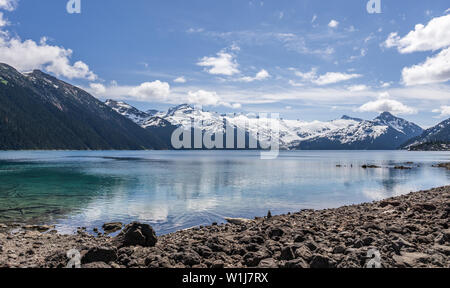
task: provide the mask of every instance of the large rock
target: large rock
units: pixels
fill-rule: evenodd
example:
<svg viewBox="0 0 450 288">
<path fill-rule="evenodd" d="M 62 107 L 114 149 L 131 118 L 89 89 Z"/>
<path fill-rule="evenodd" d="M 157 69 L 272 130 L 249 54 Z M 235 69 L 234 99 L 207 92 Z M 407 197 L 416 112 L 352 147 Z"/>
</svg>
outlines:
<svg viewBox="0 0 450 288">
<path fill-rule="evenodd" d="M 306 261 L 301 258 L 300 259 L 296 259 L 288 261 L 285 263 L 284 268 L 309 268 L 308 262 L 307 264 Z"/>
<path fill-rule="evenodd" d="M 225 218 L 226 221 L 231 224 L 238 225 L 245 225 L 251 222 L 252 222 L 252 220 L 243 218 Z"/>
<path fill-rule="evenodd" d="M 310 267 L 313 268 L 333 268 L 334 266 L 332 262 L 328 257 L 317 254 L 315 255 L 314 255 L 310 263 Z"/>
<path fill-rule="evenodd" d="M 428 212 L 435 211 L 437 209 L 435 205 L 431 203 L 420 203 L 413 206 L 413 209 L 419 212 L 423 212 L 428 211 Z"/>
<path fill-rule="evenodd" d="M 90 263 L 101 262 L 108 263 L 117 260 L 117 253 L 115 248 L 103 247 L 94 247 L 89 250 L 85 253 L 82 253 L 82 264 L 86 264 Z"/>
<path fill-rule="evenodd" d="M 153 247 L 156 245 L 157 241 L 156 233 L 150 225 L 146 224 L 142 224 L 137 222 L 133 222 L 125 227 L 114 239 L 113 242 L 116 246 L 121 247 L 137 246 L 148 247 Z"/>
<path fill-rule="evenodd" d="M 287 246 L 289 247 L 284 247 L 281 251 L 281 260 L 292 260 L 296 257 L 295 256 L 291 246 Z"/>
<path fill-rule="evenodd" d="M 429 255 L 422 253 L 414 252 L 410 253 L 404 252 L 400 254 L 402 255 L 395 255 L 392 257 L 396 264 L 401 267 L 417 267 L 418 265 L 426 263 L 430 261 L 430 255 Z"/>
<path fill-rule="evenodd" d="M 278 268 L 278 264 L 277 264 L 275 259 L 271 258 L 269 258 L 261 260 L 259 264 L 259 268 Z"/>
<path fill-rule="evenodd" d="M 450 246 L 446 245 L 435 245 L 433 248 L 439 252 L 447 256 L 450 256 Z"/>
<path fill-rule="evenodd" d="M 105 232 L 106 233 L 108 234 L 116 232 L 121 230 L 123 225 L 122 223 L 118 222 L 113 222 L 111 223 L 105 223 L 102 227 Z"/>
<path fill-rule="evenodd" d="M 269 228 L 268 232 L 268 236 L 271 238 L 280 237 L 284 235 L 284 230 L 281 229 L 277 227 L 273 227 Z"/>
</svg>

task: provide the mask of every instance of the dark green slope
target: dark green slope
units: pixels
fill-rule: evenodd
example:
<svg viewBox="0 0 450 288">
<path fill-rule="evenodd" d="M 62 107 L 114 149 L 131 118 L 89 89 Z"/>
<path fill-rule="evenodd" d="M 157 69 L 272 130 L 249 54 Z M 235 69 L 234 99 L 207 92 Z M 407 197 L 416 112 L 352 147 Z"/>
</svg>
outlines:
<svg viewBox="0 0 450 288">
<path fill-rule="evenodd" d="M 0 150 L 36 149 L 81 150 L 126 150 L 159 149 L 167 148 L 160 139 L 123 116 L 118 114 L 103 103 L 84 91 L 44 73 L 37 71 L 27 74 L 22 74 L 6 64 L 0 64 Z"/>
</svg>

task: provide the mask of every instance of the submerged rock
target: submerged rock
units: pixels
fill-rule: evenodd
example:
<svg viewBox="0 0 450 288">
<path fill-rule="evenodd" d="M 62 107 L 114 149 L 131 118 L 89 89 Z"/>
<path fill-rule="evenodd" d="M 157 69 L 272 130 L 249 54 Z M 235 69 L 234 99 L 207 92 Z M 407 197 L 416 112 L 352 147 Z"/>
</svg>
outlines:
<svg viewBox="0 0 450 288">
<path fill-rule="evenodd" d="M 120 222 L 113 222 L 109 223 L 105 223 L 102 227 L 105 232 L 105 233 L 110 234 L 121 230 L 123 226 L 124 225 Z"/>
<path fill-rule="evenodd" d="M 45 232 L 55 228 L 55 226 L 53 225 L 28 225 L 21 227 L 25 230 L 29 230 L 34 231 Z"/>
<path fill-rule="evenodd" d="M 365 169 L 371 169 L 382 168 L 380 166 L 374 165 L 363 165 L 362 168 Z"/>
</svg>

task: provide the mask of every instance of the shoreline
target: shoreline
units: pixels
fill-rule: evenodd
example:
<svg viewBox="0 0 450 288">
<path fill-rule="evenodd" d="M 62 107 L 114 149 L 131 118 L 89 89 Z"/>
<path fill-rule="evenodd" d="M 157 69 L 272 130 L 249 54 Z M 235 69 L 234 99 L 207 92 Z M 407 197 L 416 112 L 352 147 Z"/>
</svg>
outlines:
<svg viewBox="0 0 450 288">
<path fill-rule="evenodd" d="M 74 249 L 80 251 L 82 268 L 236 268 L 253 267 L 276 268 L 362 268 L 369 262 L 368 253 L 372 248 L 380 253 L 382 267 L 450 267 L 450 230 L 448 226 L 450 209 L 450 185 L 374 202 L 323 210 L 303 210 L 296 213 L 254 219 L 231 219 L 231 223 L 186 229 L 157 237 L 150 226 L 136 223 L 128 225 L 115 238 L 104 235 L 95 237 L 81 230 L 76 235 L 60 235 L 53 231 L 46 233 L 30 230 L 20 230 L 15 233 L 8 233 L 0 226 L 0 267 L 28 267 L 63 268 L 68 264 L 67 251 Z M 47 231 L 52 227 L 41 227 Z"/>
</svg>

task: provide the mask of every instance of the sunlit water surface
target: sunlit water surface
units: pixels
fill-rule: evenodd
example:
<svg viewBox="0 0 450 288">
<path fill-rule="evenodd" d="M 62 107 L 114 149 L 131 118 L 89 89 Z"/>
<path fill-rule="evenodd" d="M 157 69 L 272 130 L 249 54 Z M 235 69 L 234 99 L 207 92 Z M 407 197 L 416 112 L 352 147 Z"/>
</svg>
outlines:
<svg viewBox="0 0 450 288">
<path fill-rule="evenodd" d="M 261 160 L 259 151 L 199 151 L 85 152 L 37 152 L 0 152 L 0 222 L 56 224 L 58 231 L 72 233 L 78 227 L 101 227 L 103 223 L 111 221 L 129 222 L 139 221 L 151 224 L 159 234 L 169 233 L 180 229 L 223 221 L 225 217 L 247 217 L 264 216 L 269 209 L 274 214 L 293 212 L 308 208 L 319 209 L 372 201 L 416 191 L 450 184 L 450 170 L 431 167 L 436 163 L 450 161 L 450 152 L 376 151 L 372 152 L 314 151 L 281 152 L 277 160 Z M 373 164 L 383 167 L 376 169 L 362 169 L 363 164 Z M 396 165 L 412 166 L 411 170 L 392 169 Z"/>
</svg>

